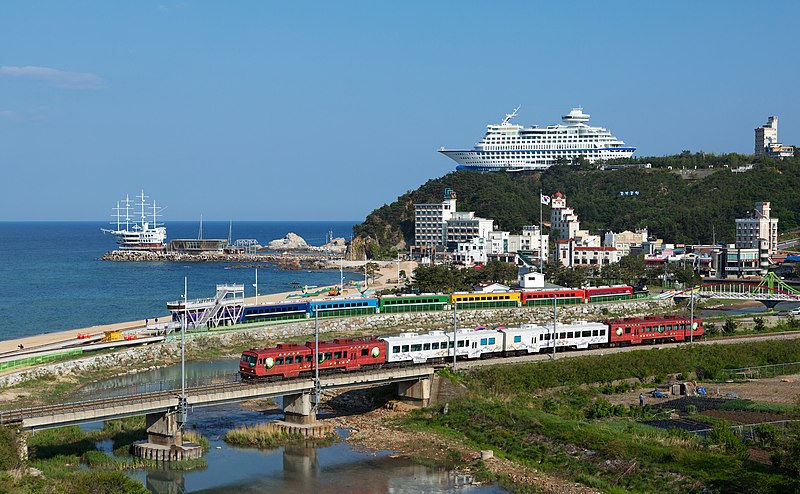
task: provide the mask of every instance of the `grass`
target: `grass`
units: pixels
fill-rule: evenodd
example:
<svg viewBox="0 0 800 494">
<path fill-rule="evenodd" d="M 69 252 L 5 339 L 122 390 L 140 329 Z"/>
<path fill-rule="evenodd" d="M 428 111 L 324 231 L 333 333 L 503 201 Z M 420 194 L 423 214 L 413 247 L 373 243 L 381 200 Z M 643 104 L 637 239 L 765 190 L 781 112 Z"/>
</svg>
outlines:
<svg viewBox="0 0 800 494">
<path fill-rule="evenodd" d="M 722 490 L 735 490 L 742 486 L 752 489 L 758 486 L 751 479 L 758 478 L 762 485 L 783 485 L 791 480 L 775 474 L 766 479 L 754 474 L 749 462 L 714 451 L 697 439 L 639 425 L 628 426 L 624 421 L 590 422 L 560 417 L 504 400 L 471 395 L 451 402 L 446 416 L 435 410 L 416 412 L 408 419 L 409 425 L 417 429 L 454 434 L 464 438 L 476 448 L 494 450 L 519 463 L 590 485 L 607 492 L 651 492 L 654 484 L 665 492 L 689 492 L 698 490 L 704 485 L 713 485 Z M 626 467 L 635 462 L 636 468 L 620 477 L 617 466 Z"/>
<path fill-rule="evenodd" d="M 789 404 L 782 404 L 768 403 L 754 402 L 750 400 L 740 399 L 733 399 L 723 404 L 719 409 L 731 411 L 743 411 L 762 412 L 784 414 L 790 413 L 794 410 L 794 406 Z"/>
<path fill-rule="evenodd" d="M 301 441 L 308 439 L 307 437 L 297 434 L 292 434 L 286 433 L 275 427 L 274 424 L 269 423 L 250 426 L 246 426 L 236 429 L 229 430 L 224 437 L 225 442 L 234 446 L 249 447 L 254 447 L 260 449 L 273 449 L 284 444 Z"/>
</svg>

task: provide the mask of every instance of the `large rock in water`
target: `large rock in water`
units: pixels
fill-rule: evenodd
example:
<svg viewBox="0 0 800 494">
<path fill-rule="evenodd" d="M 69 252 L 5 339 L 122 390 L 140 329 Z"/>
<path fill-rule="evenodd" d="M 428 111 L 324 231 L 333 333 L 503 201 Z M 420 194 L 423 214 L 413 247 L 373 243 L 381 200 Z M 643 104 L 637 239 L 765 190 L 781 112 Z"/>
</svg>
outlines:
<svg viewBox="0 0 800 494">
<path fill-rule="evenodd" d="M 266 247 L 269 250 L 276 250 L 280 251 L 287 250 L 309 250 L 309 246 L 304 239 L 295 233 L 290 232 L 283 238 L 270 241 Z"/>
</svg>

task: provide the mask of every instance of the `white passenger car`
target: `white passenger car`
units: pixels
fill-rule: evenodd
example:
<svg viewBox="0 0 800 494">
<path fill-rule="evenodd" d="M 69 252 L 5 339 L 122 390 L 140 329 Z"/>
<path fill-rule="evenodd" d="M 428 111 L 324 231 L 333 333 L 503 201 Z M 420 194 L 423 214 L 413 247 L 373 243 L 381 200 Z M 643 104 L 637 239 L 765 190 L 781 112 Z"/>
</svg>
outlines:
<svg viewBox="0 0 800 494">
<path fill-rule="evenodd" d="M 608 332 L 608 328 L 605 324 L 593 322 L 578 321 L 571 324 L 556 324 L 556 348 L 573 349 L 585 349 L 592 348 L 599 345 L 608 343 L 609 337 Z M 540 350 L 553 349 L 553 329 L 551 325 L 547 332 L 541 336 L 540 343 Z"/>
<path fill-rule="evenodd" d="M 425 334 L 411 333 L 403 333 L 397 336 L 383 337 L 382 339 L 387 342 L 387 362 L 404 362 L 411 361 L 417 363 L 435 360 L 445 360 L 452 359 L 453 353 L 453 333 L 442 331 L 433 331 Z M 477 358 L 487 354 L 500 354 L 503 350 L 503 333 L 497 330 L 468 328 L 456 330 L 456 342 L 457 358 Z"/>
</svg>

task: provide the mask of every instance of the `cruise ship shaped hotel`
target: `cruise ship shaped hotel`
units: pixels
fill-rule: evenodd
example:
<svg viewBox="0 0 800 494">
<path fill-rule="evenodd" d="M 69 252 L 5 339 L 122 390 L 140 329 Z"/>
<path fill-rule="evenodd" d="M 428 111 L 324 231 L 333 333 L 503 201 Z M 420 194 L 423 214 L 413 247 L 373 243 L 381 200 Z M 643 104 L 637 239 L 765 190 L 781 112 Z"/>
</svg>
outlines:
<svg viewBox="0 0 800 494">
<path fill-rule="evenodd" d="M 537 126 L 525 127 L 511 123 L 512 119 L 517 116 L 518 107 L 511 114 L 507 114 L 500 125 L 490 124 L 483 139 L 471 150 L 448 149 L 442 148 L 438 151 L 449 157 L 458 163 L 457 169 L 463 169 L 481 171 L 509 171 L 542 170 L 554 165 L 559 158 L 575 159 L 582 155 L 590 162 L 621 158 L 630 158 L 637 148 L 628 146 L 621 140 L 613 136 L 606 128 L 587 126 L 590 115 L 583 113 L 582 108 L 574 108 L 566 115 L 562 116 L 563 124 L 553 125 L 542 128 Z"/>
</svg>

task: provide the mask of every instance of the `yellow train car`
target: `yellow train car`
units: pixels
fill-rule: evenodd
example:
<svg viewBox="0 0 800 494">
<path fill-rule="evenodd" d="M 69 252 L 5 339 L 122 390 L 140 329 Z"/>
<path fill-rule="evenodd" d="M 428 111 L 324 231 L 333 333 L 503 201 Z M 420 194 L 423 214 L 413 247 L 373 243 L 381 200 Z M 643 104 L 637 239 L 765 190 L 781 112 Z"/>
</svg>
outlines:
<svg viewBox="0 0 800 494">
<path fill-rule="evenodd" d="M 467 309 L 491 308 L 502 307 L 519 307 L 521 304 L 520 292 L 514 292 L 486 293 L 476 292 L 456 292 L 451 295 L 451 302 L 456 308 Z"/>
</svg>

